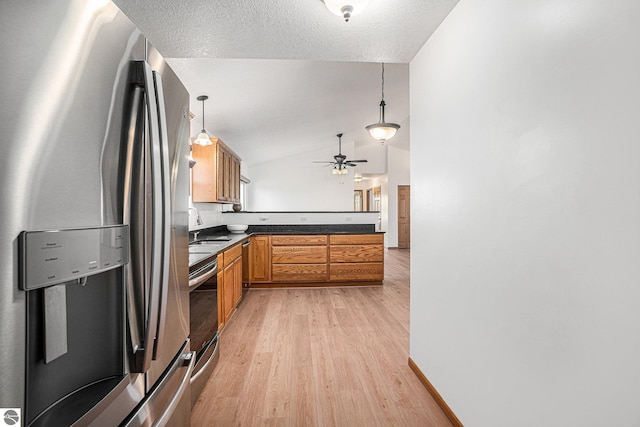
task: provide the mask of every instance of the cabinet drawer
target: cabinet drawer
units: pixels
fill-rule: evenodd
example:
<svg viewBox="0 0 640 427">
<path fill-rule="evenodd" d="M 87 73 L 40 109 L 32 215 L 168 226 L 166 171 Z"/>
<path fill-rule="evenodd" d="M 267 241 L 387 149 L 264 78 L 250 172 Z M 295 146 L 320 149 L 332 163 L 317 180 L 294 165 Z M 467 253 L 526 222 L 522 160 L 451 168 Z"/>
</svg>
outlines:
<svg viewBox="0 0 640 427">
<path fill-rule="evenodd" d="M 336 264 L 330 264 L 330 281 L 374 281 L 383 280 L 384 276 L 384 270 L 383 263 L 340 263 Z"/>
<path fill-rule="evenodd" d="M 339 245 L 346 244 L 344 245 L 367 244 L 383 244 L 384 240 L 384 234 L 380 233 L 374 234 L 356 234 L 352 235 L 346 234 L 334 235 L 330 235 L 330 245 Z"/>
<path fill-rule="evenodd" d="M 327 245 L 327 235 L 273 235 L 271 238 L 271 242 L 273 246 L 284 245 L 292 245 L 296 246 L 303 245 Z"/>
<path fill-rule="evenodd" d="M 225 250 L 223 254 L 224 258 L 222 267 L 221 267 L 219 262 L 219 268 L 224 268 L 231 264 L 233 261 L 242 255 L 242 245 L 240 244 L 236 244 L 238 245 L 232 247 L 232 248 Z"/>
<path fill-rule="evenodd" d="M 323 282 L 327 280 L 327 264 L 276 264 L 272 266 L 272 282 Z"/>
<path fill-rule="evenodd" d="M 382 245 L 347 245 L 333 246 L 330 246 L 330 263 L 338 263 L 377 262 L 383 262 L 383 249 Z"/>
<path fill-rule="evenodd" d="M 277 246 L 272 248 L 272 264 L 302 264 L 325 263 L 327 262 L 327 246 Z"/>
</svg>

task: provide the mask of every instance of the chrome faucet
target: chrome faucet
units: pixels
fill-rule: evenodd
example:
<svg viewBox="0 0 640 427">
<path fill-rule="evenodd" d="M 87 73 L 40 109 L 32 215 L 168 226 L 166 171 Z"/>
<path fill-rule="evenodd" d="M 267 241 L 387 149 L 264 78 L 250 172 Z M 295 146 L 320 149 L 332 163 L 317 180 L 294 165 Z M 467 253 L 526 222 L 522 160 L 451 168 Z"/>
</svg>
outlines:
<svg viewBox="0 0 640 427">
<path fill-rule="evenodd" d="M 203 221 L 198 210 L 194 207 L 189 207 L 189 213 L 192 209 L 195 213 L 196 215 L 196 224 L 198 225 L 202 225 L 203 223 Z"/>
</svg>

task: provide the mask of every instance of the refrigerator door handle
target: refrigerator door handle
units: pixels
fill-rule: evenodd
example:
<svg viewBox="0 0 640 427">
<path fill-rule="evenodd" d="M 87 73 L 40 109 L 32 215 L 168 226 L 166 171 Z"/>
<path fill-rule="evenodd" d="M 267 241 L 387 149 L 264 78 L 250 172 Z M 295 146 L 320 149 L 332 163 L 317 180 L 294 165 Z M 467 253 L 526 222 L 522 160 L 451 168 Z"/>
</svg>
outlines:
<svg viewBox="0 0 640 427">
<path fill-rule="evenodd" d="M 170 267 L 171 235 L 171 171 L 169 168 L 169 156 L 168 149 L 169 145 L 167 127 L 164 93 L 161 76 L 158 72 L 153 71 L 156 103 L 158 117 L 159 143 L 161 166 L 162 212 L 162 228 L 161 257 L 162 263 L 161 278 L 161 285 L 159 299 L 157 329 L 153 352 L 154 361 L 158 356 L 158 351 L 162 346 L 161 342 L 164 336 L 166 319 L 166 310 L 168 294 Z"/>
<path fill-rule="evenodd" d="M 143 88 L 137 85 L 133 87 L 129 105 L 130 105 L 126 143 L 126 158 L 123 176 L 123 224 L 131 224 L 134 215 L 133 211 L 136 207 L 132 200 L 134 173 L 133 166 L 136 162 L 136 157 L 141 154 L 135 152 L 141 148 L 136 147 L 136 141 L 143 136 L 138 120 L 143 100 Z M 144 279 L 144 261 L 140 255 L 135 260 L 132 256 L 131 263 L 124 266 L 124 274 L 126 284 L 128 324 L 132 347 L 134 355 L 141 355 L 144 347 L 142 326 L 144 322 L 144 317 L 141 313 L 144 309 L 141 297 Z M 141 372 L 137 367 L 141 362 L 134 360 L 133 365 L 134 371 Z M 133 246 L 136 237 L 132 231 L 130 236 Z M 136 280 L 139 284 L 136 289 Z"/>
<path fill-rule="evenodd" d="M 151 365 L 154 345 L 158 327 L 158 314 L 163 282 L 164 206 L 162 170 L 162 155 L 155 86 L 153 73 L 149 64 L 144 61 L 135 61 L 132 65 L 133 100 L 135 105 L 132 109 L 128 152 L 127 169 L 124 176 L 131 178 L 128 183 L 130 192 L 125 191 L 128 206 L 124 216 L 130 220 L 132 227 L 132 264 L 127 275 L 127 282 L 129 319 L 132 336 L 133 351 L 132 372 L 146 372 Z M 148 143 L 140 142 L 140 138 L 146 132 L 148 136 Z M 146 200 L 147 190 L 150 193 L 150 207 Z M 143 111 L 146 115 L 146 126 L 142 123 Z M 147 189 L 147 181 L 151 188 Z"/>
<path fill-rule="evenodd" d="M 150 367 L 153 354 L 154 343 L 157 336 L 159 304 L 162 292 L 164 263 L 163 256 L 164 226 L 163 183 L 162 156 L 158 108 L 153 72 L 148 62 L 143 62 L 147 113 L 150 145 L 151 185 L 152 206 L 151 211 L 151 224 L 145 223 L 147 232 L 151 232 L 151 271 L 149 279 L 149 289 L 147 319 L 145 342 L 145 348 L 143 367 L 145 371 Z"/>
</svg>

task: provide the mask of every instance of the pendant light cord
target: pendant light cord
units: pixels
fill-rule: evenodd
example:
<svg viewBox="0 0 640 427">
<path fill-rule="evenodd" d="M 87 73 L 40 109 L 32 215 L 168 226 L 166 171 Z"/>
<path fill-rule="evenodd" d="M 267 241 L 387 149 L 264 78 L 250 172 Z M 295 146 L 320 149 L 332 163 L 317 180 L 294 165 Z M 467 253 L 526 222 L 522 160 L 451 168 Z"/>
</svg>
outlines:
<svg viewBox="0 0 640 427">
<path fill-rule="evenodd" d="M 384 62 L 380 65 L 382 65 L 382 99 L 384 102 Z"/>
<path fill-rule="evenodd" d="M 381 72 L 382 78 L 381 77 L 382 85 L 381 83 L 382 92 L 382 96 L 380 105 L 379 122 L 380 123 L 384 123 L 385 119 L 384 109 L 385 105 L 384 96 L 384 62 L 381 63 L 382 73 Z"/>
<path fill-rule="evenodd" d="M 203 131 L 202 130 L 203 134 L 205 132 L 205 128 L 204 113 L 204 104 L 205 100 L 203 98 L 202 103 L 202 109 L 203 113 L 202 115 L 203 129 L 202 127 Z"/>
</svg>

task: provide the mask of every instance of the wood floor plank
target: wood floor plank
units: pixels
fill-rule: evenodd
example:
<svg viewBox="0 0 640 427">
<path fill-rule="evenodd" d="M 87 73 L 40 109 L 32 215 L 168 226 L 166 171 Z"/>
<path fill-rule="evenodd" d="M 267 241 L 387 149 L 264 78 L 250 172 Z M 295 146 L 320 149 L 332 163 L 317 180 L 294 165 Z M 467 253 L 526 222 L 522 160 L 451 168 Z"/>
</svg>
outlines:
<svg viewBox="0 0 640 427">
<path fill-rule="evenodd" d="M 250 290 L 222 334 L 220 339 L 221 359 L 192 411 L 192 426 L 296 426 L 372 426 L 443 427 L 451 424 L 407 364 L 409 344 L 409 250 L 386 250 L 385 255 L 385 279 L 383 287 L 270 289 Z"/>
</svg>

